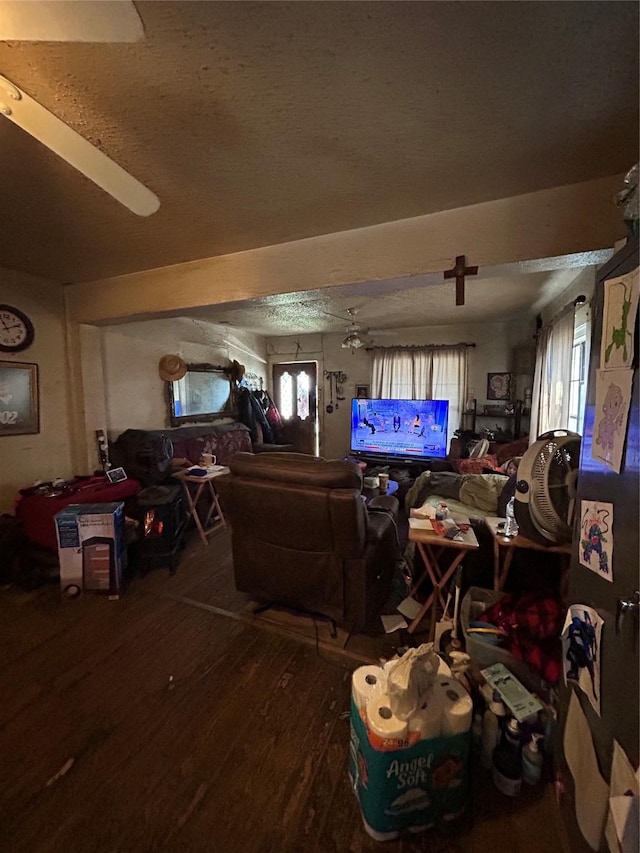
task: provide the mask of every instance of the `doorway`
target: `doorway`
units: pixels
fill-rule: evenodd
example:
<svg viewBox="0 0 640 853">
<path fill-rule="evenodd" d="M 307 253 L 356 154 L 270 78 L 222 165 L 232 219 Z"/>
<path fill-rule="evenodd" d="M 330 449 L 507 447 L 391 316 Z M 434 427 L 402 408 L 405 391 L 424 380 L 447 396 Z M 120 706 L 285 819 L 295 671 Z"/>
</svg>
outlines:
<svg viewBox="0 0 640 853">
<path fill-rule="evenodd" d="M 274 400 L 282 419 L 282 441 L 294 445 L 294 451 L 314 455 L 319 455 L 319 431 L 317 405 L 317 384 L 318 364 L 314 361 L 283 363 L 273 365 L 273 378 Z"/>
</svg>

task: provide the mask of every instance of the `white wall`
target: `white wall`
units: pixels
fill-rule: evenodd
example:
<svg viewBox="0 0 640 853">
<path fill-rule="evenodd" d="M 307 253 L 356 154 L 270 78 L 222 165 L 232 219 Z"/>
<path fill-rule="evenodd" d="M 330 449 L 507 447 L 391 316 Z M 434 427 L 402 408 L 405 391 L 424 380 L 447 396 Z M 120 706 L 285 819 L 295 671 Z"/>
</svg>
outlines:
<svg viewBox="0 0 640 853">
<path fill-rule="evenodd" d="M 267 342 L 270 365 L 278 362 L 316 360 L 319 366 L 318 386 L 319 390 L 320 455 L 330 458 L 339 458 L 349 453 L 350 405 L 357 384 L 370 384 L 372 353 L 364 347 L 357 350 L 346 350 L 341 347 L 343 333 L 330 335 L 304 335 L 280 338 L 269 338 Z M 486 398 L 487 373 L 512 370 L 513 352 L 516 347 L 529 344 L 534 331 L 534 321 L 522 321 L 430 327 L 399 330 L 395 333 L 382 336 L 375 342 L 383 346 L 457 343 L 463 341 L 477 344 L 469 352 L 469 385 L 474 389 L 480 405 Z M 330 403 L 329 384 L 323 371 L 342 371 L 348 375 L 343 390 L 345 401 L 337 401 L 334 395 L 332 413 L 326 413 L 326 406 Z"/>
<path fill-rule="evenodd" d="M 164 354 L 178 354 L 187 362 L 212 364 L 226 366 L 234 359 L 245 365 L 246 370 L 266 378 L 266 341 L 260 336 L 188 318 L 171 318 L 105 327 L 101 330 L 106 409 L 106 428 L 110 439 L 114 439 L 126 429 L 161 429 L 169 425 L 165 386 L 158 373 L 158 363 Z"/>
<path fill-rule="evenodd" d="M 28 349 L 16 354 L 0 353 L 0 360 L 38 364 L 39 382 L 40 429 L 38 435 L 0 436 L 0 512 L 13 512 L 15 498 L 20 488 L 30 485 L 37 480 L 49 480 L 57 477 L 68 478 L 73 475 L 69 432 L 68 379 L 62 287 L 55 283 L 22 273 L 0 269 L 0 302 L 14 306 L 31 318 L 35 328 L 34 342 Z"/>
</svg>

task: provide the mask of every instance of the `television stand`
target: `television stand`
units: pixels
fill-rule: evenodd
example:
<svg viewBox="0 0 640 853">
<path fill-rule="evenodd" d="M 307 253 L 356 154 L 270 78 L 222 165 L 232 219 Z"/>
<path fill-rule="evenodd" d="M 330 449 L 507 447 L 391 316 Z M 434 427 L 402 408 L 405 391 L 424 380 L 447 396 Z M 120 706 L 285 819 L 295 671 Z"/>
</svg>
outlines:
<svg viewBox="0 0 640 853">
<path fill-rule="evenodd" d="M 375 468 L 397 469 L 406 470 L 409 476 L 415 478 L 425 471 L 453 471 L 453 467 L 448 457 L 426 457 L 418 459 L 414 458 L 373 456 L 365 454 L 352 454 L 351 458 L 367 463 L 367 474 L 375 473 Z"/>
</svg>

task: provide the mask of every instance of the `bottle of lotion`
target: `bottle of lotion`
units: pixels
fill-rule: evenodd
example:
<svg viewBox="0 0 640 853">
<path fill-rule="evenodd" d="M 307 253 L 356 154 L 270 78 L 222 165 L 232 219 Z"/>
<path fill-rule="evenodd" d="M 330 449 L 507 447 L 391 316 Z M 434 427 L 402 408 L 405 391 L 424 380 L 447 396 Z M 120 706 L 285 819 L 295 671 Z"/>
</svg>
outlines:
<svg viewBox="0 0 640 853">
<path fill-rule="evenodd" d="M 495 697 L 489 704 L 483 716 L 482 727 L 482 737 L 481 760 L 484 767 L 490 770 L 491 766 L 493 753 L 500 739 L 501 727 L 501 722 L 507 713 L 504 705 L 500 699 Z"/>
<path fill-rule="evenodd" d="M 520 728 L 516 718 L 510 718 L 505 728 L 501 742 L 494 751 L 492 763 L 492 775 L 494 783 L 501 792 L 508 796 L 516 796 L 520 793 L 522 777 L 522 763 L 520 739 Z"/>
<path fill-rule="evenodd" d="M 533 733 L 529 742 L 527 743 L 522 752 L 522 779 L 529 784 L 534 785 L 540 782 L 544 758 L 539 746 L 539 741 L 543 736 L 537 733 Z"/>
</svg>

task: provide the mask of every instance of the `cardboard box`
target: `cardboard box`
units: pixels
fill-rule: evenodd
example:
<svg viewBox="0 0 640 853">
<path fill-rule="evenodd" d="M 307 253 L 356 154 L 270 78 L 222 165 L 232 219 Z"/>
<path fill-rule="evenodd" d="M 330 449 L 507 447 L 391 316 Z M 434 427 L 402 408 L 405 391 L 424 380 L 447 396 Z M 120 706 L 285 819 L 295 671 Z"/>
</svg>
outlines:
<svg viewBox="0 0 640 853">
<path fill-rule="evenodd" d="M 60 568 L 60 579 L 62 592 L 71 597 L 84 591 L 108 595 L 117 598 L 121 596 L 123 574 L 127 564 L 127 553 L 125 539 L 125 528 L 124 505 L 121 501 L 112 503 L 70 504 L 54 516 L 55 520 Z"/>
</svg>

